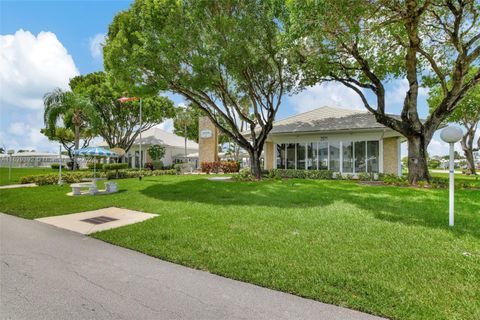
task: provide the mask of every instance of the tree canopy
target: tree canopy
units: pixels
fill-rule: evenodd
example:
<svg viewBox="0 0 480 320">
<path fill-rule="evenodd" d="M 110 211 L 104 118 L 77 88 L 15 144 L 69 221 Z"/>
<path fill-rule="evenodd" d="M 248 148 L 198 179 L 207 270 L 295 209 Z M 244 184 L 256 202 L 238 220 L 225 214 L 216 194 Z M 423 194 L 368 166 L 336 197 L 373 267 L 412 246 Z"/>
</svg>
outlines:
<svg viewBox="0 0 480 320">
<path fill-rule="evenodd" d="M 71 79 L 70 86 L 75 93 L 84 95 L 90 99 L 93 108 L 89 117 L 92 128 L 106 141 L 110 148 L 118 147 L 123 149 L 127 152 L 139 134 L 139 130 L 143 132 L 167 119 L 173 117 L 175 113 L 173 103 L 170 99 L 156 95 L 149 95 L 141 96 L 142 100 L 142 124 L 140 129 L 139 106 L 140 101 L 133 101 L 122 103 L 118 101 L 119 98 L 130 93 L 111 83 L 104 72 L 97 72 L 89 74 L 75 77 Z"/>
<path fill-rule="evenodd" d="M 294 82 L 286 68 L 286 52 L 282 40 L 282 31 L 275 16 L 279 7 L 274 1 L 215 1 L 137 0 L 130 9 L 117 15 L 109 28 L 104 53 L 106 69 L 120 82 L 138 84 L 145 90 L 154 92 L 169 91 L 180 94 L 202 111 L 214 122 L 221 132 L 235 141 L 250 153 L 252 172 L 260 177 L 260 154 L 281 102 L 282 96 Z M 249 136 L 242 134 L 241 121 L 245 121 Z"/>
<path fill-rule="evenodd" d="M 313 1 L 293 0 L 288 2 L 288 11 L 282 18 L 283 24 L 288 28 L 291 41 L 295 47 L 290 66 L 299 75 L 302 85 L 310 85 L 331 81 L 336 81 L 355 91 L 361 99 L 366 109 L 375 115 L 377 121 L 399 132 L 409 140 L 409 178 L 412 182 L 429 178 L 426 160 L 426 150 L 434 133 L 445 119 L 454 111 L 467 92 L 480 82 L 480 72 L 476 72 L 470 79 L 465 79 L 468 73 L 478 61 L 480 53 L 480 2 L 473 0 L 456 1 L 452 0 L 409 0 L 401 1 L 385 0 L 367 1 L 333 0 Z M 405 79 L 408 84 L 400 117 L 393 117 L 386 112 L 389 103 L 386 99 L 386 84 L 393 79 Z M 429 86 L 438 85 L 444 95 L 424 122 L 420 119 L 418 111 L 418 97 L 420 85 Z M 374 96 L 374 101 L 369 100 L 367 92 Z"/>
<path fill-rule="evenodd" d="M 459 103 L 457 107 L 446 120 L 446 122 L 454 122 L 460 124 L 465 128 L 465 132 L 461 141 L 462 148 L 464 152 L 469 172 L 476 175 L 476 171 L 473 152 L 480 150 L 480 137 L 475 141 L 477 131 L 480 120 L 480 85 L 477 85 L 469 91 Z M 431 111 L 433 112 L 443 98 L 443 91 L 438 85 L 430 90 L 428 101 Z M 477 66 L 471 70 L 467 79 L 473 77 L 479 68 Z M 450 82 L 448 85 L 451 86 Z"/>
</svg>

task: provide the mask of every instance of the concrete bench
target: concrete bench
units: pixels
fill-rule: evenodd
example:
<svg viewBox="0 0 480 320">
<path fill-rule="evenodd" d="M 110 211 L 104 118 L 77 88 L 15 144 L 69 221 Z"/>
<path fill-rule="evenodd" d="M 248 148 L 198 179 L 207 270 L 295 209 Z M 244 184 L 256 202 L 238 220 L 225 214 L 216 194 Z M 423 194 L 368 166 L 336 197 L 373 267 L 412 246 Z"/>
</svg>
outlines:
<svg viewBox="0 0 480 320">
<path fill-rule="evenodd" d="M 115 182 L 105 182 L 105 189 L 106 187 L 105 191 L 108 193 L 114 193 L 118 191 L 117 187 L 117 183 Z"/>
<path fill-rule="evenodd" d="M 81 195 L 81 189 L 84 188 L 88 188 L 90 194 L 94 195 L 97 191 L 97 188 L 95 183 L 74 183 L 76 184 L 71 184 L 70 186 L 72 189 L 72 195 Z"/>
</svg>

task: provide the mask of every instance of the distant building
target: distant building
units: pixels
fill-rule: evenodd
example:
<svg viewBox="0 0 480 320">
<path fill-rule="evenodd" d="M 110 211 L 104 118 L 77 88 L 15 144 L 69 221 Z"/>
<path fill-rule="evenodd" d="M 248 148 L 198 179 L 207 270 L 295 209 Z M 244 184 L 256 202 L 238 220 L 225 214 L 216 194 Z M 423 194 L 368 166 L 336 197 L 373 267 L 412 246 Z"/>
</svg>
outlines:
<svg viewBox="0 0 480 320">
<path fill-rule="evenodd" d="M 58 153 L 37 152 L 33 151 L 32 152 L 28 151 L 29 152 L 23 152 L 11 154 L 11 158 L 8 154 L 0 154 L 0 167 L 9 167 L 11 162 L 11 167 L 49 167 L 53 164 L 60 164 L 60 157 Z M 62 155 L 62 161 L 65 165 L 71 159 L 66 155 Z"/>
<path fill-rule="evenodd" d="M 140 168 L 140 160 L 144 164 L 152 161 L 147 151 L 148 147 L 155 145 L 160 145 L 165 147 L 165 155 L 161 160 L 164 166 L 171 166 L 178 162 L 183 162 L 185 157 L 185 142 L 184 138 L 158 128 L 154 127 L 142 133 L 142 152 L 140 156 L 140 147 L 139 143 L 141 139 L 137 138 L 128 152 L 123 157 L 122 161 L 127 162 L 131 168 Z M 198 144 L 193 141 L 187 140 L 187 154 L 194 154 L 198 152 Z M 198 157 L 192 157 L 188 157 L 188 160 L 198 166 Z M 101 146 L 108 146 L 104 141 L 98 145 Z"/>
</svg>

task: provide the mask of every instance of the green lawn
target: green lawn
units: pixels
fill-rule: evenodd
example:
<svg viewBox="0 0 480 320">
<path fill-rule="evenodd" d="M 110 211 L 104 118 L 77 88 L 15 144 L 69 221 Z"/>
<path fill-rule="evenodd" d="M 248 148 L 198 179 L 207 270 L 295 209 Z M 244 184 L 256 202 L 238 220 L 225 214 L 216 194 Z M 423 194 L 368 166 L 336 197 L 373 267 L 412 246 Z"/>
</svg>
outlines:
<svg viewBox="0 0 480 320">
<path fill-rule="evenodd" d="M 463 182 L 467 183 L 472 184 L 472 183 L 479 187 L 480 187 L 480 175 L 469 175 L 459 174 L 455 174 L 455 181 L 458 182 Z M 447 179 L 449 178 L 449 174 L 447 173 L 431 172 L 432 177 L 441 177 Z"/>
<path fill-rule="evenodd" d="M 52 173 L 57 173 L 59 170 L 54 170 L 50 168 L 12 168 L 11 175 L 11 180 L 9 180 L 9 168 L 0 168 L 0 185 L 17 184 L 22 176 L 39 174 Z"/>
<path fill-rule="evenodd" d="M 135 179 L 119 180 L 120 194 L 91 197 L 67 197 L 68 187 L 50 186 L 12 190 L 0 190 L 0 211 L 28 218 L 62 214 L 112 206 L 116 206 L 160 214 L 159 217 L 137 224 L 95 234 L 94 237 L 157 257 L 217 274 L 314 299 L 396 319 L 480 319 L 480 190 L 458 190 L 456 194 L 456 226 L 452 229 L 448 227 L 448 190 L 363 186 L 351 181 L 321 181 L 301 180 L 250 182 L 215 182 L 206 180 L 204 176 L 163 176 L 147 177 L 142 182 Z"/>
</svg>

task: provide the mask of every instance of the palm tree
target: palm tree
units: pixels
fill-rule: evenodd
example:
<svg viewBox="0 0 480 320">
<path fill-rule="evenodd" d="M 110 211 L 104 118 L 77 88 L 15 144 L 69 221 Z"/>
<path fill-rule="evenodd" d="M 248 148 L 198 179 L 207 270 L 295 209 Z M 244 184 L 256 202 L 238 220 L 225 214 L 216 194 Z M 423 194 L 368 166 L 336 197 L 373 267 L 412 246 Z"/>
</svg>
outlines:
<svg viewBox="0 0 480 320">
<path fill-rule="evenodd" d="M 74 130 L 75 142 L 75 148 L 78 150 L 81 136 L 81 128 L 87 119 L 91 106 L 90 100 L 78 94 L 76 94 L 70 91 L 65 91 L 59 88 L 56 88 L 51 92 L 44 94 L 44 123 L 47 131 L 53 134 L 57 126 L 58 120 L 63 120 L 65 127 L 72 126 Z M 76 167 L 76 163 L 74 163 L 74 167 Z"/>
</svg>

